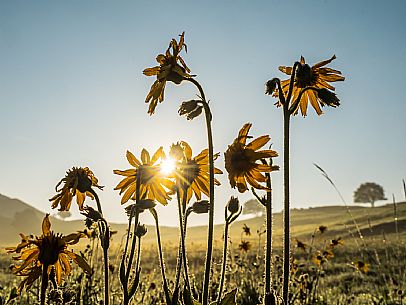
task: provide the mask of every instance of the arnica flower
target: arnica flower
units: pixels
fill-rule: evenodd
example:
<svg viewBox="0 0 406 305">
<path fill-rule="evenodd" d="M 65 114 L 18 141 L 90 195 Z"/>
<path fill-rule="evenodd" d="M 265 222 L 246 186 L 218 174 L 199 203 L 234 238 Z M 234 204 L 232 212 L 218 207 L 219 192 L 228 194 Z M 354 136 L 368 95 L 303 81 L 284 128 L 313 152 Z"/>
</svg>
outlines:
<svg viewBox="0 0 406 305">
<path fill-rule="evenodd" d="M 243 251 L 248 252 L 252 247 L 251 243 L 248 241 L 246 241 L 242 240 L 239 245 L 239 250 Z"/>
<path fill-rule="evenodd" d="M 186 194 L 186 202 L 188 204 L 194 192 L 194 194 L 197 200 L 201 200 L 201 193 L 202 193 L 209 197 L 209 164 L 208 149 L 204 149 L 201 153 L 194 157 L 192 157 L 192 150 L 188 143 L 182 141 L 178 144 L 183 148 L 183 157 L 178 165 L 178 169 L 175 174 L 180 183 L 180 194 L 182 199 L 184 195 L 184 189 L 187 189 Z M 214 174 L 222 174 L 222 171 L 217 168 L 214 168 Z M 214 184 L 219 187 L 220 182 L 216 179 L 214 179 Z M 214 160 L 218 159 L 218 154 L 215 154 Z"/>
<path fill-rule="evenodd" d="M 243 193 L 248 190 L 247 182 L 256 189 L 262 189 L 267 190 L 267 188 L 258 183 L 266 182 L 266 177 L 261 173 L 265 172 L 269 172 L 280 169 L 278 166 L 269 166 L 271 165 L 257 163 L 258 160 L 270 158 L 279 156 L 277 152 L 272 150 L 258 150 L 271 140 L 268 135 L 261 136 L 247 144 L 247 138 L 251 138 L 248 133 L 252 125 L 251 123 L 246 123 L 241 129 L 238 136 L 225 152 L 225 166 L 227 171 L 230 184 L 234 189 L 237 186 L 239 192 Z"/>
<path fill-rule="evenodd" d="M 296 240 L 296 247 L 304 251 L 306 251 L 307 247 L 307 246 L 308 245 L 303 242 L 297 239 Z"/>
<path fill-rule="evenodd" d="M 243 227 L 242 228 L 243 232 L 246 236 L 250 236 L 251 234 L 251 232 L 250 227 L 249 227 L 244 223 Z"/>
<path fill-rule="evenodd" d="M 140 199 L 145 199 L 156 200 L 165 206 L 171 198 L 170 195 L 173 191 L 174 187 L 174 183 L 162 174 L 158 162 L 166 157 L 162 147 L 160 147 L 151 158 L 149 153 L 147 150 L 143 149 L 141 153 L 141 159 L 142 163 L 129 151 L 127 151 L 126 155 L 128 162 L 135 168 L 124 170 L 113 170 L 114 174 L 120 175 L 125 177 L 115 188 L 115 190 L 120 190 L 120 196 L 123 192 L 124 194 L 121 200 L 121 204 L 126 203 L 129 199 L 136 200 L 137 178 L 137 172 L 140 176 L 139 178 L 140 186 L 139 184 Z"/>
<path fill-rule="evenodd" d="M 301 57 L 300 62 L 297 68 L 294 83 L 292 95 L 292 102 L 294 102 L 298 97 L 301 90 L 309 86 L 321 89 L 329 89 L 315 92 L 317 91 L 308 90 L 304 92 L 299 103 L 300 110 L 303 116 L 307 116 L 307 109 L 309 101 L 312 106 L 318 115 L 323 114 L 320 106 L 324 106 L 326 105 L 335 107 L 339 105 L 335 95 L 327 90 L 336 90 L 333 86 L 329 84 L 330 82 L 343 81 L 345 80 L 340 71 L 329 68 L 325 66 L 333 61 L 337 57 L 334 55 L 328 60 L 322 61 L 316 64 L 311 67 L 305 63 L 305 59 Z M 282 92 L 287 95 L 289 88 L 290 78 L 281 82 Z M 280 66 L 279 70 L 288 75 L 292 75 L 292 67 Z M 277 96 L 278 92 L 276 91 L 275 95 Z M 278 102 L 277 106 L 281 106 Z M 298 109 L 295 112 L 297 115 Z"/>
<path fill-rule="evenodd" d="M 369 264 L 366 263 L 362 261 L 357 261 L 352 263 L 356 269 L 363 273 L 368 273 L 369 269 Z"/>
<path fill-rule="evenodd" d="M 330 243 L 330 247 L 333 248 L 337 247 L 337 246 L 345 244 L 344 243 L 344 242 L 341 237 L 336 238 L 338 239 L 332 239 Z"/>
<path fill-rule="evenodd" d="M 79 239 L 87 236 L 80 232 L 70 234 L 66 236 L 55 234 L 50 230 L 51 226 L 48 213 L 42 221 L 42 235 L 38 237 L 28 237 L 21 233 L 22 242 L 15 247 L 6 248 L 8 253 L 16 253 L 19 255 L 12 257 L 16 262 L 13 267 L 12 272 L 19 276 L 25 276 L 18 289 L 19 294 L 24 287 L 29 288 L 42 274 L 42 267 L 45 266 L 49 275 L 51 272 L 55 274 L 57 285 L 61 284 L 62 280 L 62 274 L 69 275 L 72 269 L 70 262 L 72 260 L 87 273 L 91 274 L 91 268 L 82 257 L 72 252 L 67 249 L 68 245 L 72 245 L 78 243 Z"/>
<path fill-rule="evenodd" d="M 155 58 L 159 65 L 151 68 L 147 68 L 142 72 L 147 76 L 157 76 L 157 80 L 153 83 L 147 96 L 145 102 L 150 103 L 148 112 L 151 116 L 155 111 L 158 102 L 162 102 L 164 99 L 164 93 L 166 82 L 170 81 L 176 84 L 180 84 L 184 78 L 188 78 L 191 77 L 189 69 L 181 56 L 179 55 L 184 47 L 187 53 L 187 48 L 184 42 L 184 31 L 180 36 L 179 43 L 174 39 L 171 41 L 168 48 L 164 54 L 160 54 Z"/>
<path fill-rule="evenodd" d="M 56 185 L 55 189 L 58 194 L 57 194 L 49 200 L 52 202 L 52 208 L 56 208 L 60 205 L 59 211 L 69 211 L 73 197 L 76 196 L 78 206 L 81 211 L 83 210 L 83 204 L 86 197 L 94 198 L 92 186 L 101 189 L 104 187 L 98 185 L 98 179 L 94 175 L 92 171 L 87 167 L 84 168 L 80 167 L 74 167 L 67 171 L 65 177 Z M 62 188 L 59 188 L 62 183 L 63 183 Z"/>
<path fill-rule="evenodd" d="M 322 234 L 327 231 L 328 227 L 327 229 L 327 226 L 321 225 L 316 229 L 321 233 L 319 234 Z"/>
</svg>

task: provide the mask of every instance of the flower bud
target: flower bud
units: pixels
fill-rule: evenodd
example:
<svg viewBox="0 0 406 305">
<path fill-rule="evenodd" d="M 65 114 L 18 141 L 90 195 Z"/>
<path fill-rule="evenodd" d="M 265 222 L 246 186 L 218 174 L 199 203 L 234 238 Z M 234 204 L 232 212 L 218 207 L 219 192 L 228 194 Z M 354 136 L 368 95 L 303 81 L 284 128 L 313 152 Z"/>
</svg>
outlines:
<svg viewBox="0 0 406 305">
<path fill-rule="evenodd" d="M 266 84 L 265 94 L 270 95 L 276 90 L 277 82 L 277 78 L 273 78 L 273 79 L 267 81 Z"/>
<path fill-rule="evenodd" d="M 208 213 L 209 209 L 209 201 L 205 200 L 200 200 L 202 201 L 197 201 L 193 203 L 192 207 L 192 211 L 197 214 L 201 214 Z"/>
<path fill-rule="evenodd" d="M 146 236 L 147 231 L 147 227 L 143 224 L 138 223 L 135 233 L 136 236 L 140 238 L 144 236 L 145 234 Z"/>
<path fill-rule="evenodd" d="M 237 213 L 239 211 L 240 207 L 239 201 L 237 197 L 234 197 L 232 195 L 227 205 L 228 211 L 233 214 Z"/>
</svg>

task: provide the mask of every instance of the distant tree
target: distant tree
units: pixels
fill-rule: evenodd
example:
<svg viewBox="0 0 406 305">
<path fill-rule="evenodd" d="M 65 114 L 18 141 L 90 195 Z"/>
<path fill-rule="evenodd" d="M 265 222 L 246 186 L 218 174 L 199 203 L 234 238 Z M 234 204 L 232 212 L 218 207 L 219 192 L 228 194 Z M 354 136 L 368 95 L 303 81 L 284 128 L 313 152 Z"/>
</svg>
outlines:
<svg viewBox="0 0 406 305">
<path fill-rule="evenodd" d="M 373 207 L 374 207 L 376 201 L 382 200 L 386 200 L 383 187 L 375 183 L 371 182 L 367 182 L 362 184 L 358 187 L 358 188 L 354 193 L 354 202 L 359 203 L 370 203 L 372 208 Z"/>
<path fill-rule="evenodd" d="M 250 199 L 243 204 L 243 214 L 262 214 L 264 211 L 264 207 L 258 200 L 254 199 Z"/>
<path fill-rule="evenodd" d="M 65 220 L 67 218 L 71 217 L 71 212 L 67 211 L 58 211 L 57 215 L 63 220 Z"/>
</svg>

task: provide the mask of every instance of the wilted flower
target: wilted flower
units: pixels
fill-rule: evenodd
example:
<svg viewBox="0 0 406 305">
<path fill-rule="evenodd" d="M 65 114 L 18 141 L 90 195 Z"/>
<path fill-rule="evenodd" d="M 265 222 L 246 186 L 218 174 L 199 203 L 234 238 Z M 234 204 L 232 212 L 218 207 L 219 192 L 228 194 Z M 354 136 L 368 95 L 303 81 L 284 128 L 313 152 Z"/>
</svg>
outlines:
<svg viewBox="0 0 406 305">
<path fill-rule="evenodd" d="M 42 235 L 38 237 L 28 237 L 21 233 L 22 240 L 20 244 L 15 247 L 6 248 L 8 253 L 17 253 L 18 255 L 13 258 L 16 262 L 12 270 L 13 273 L 19 276 L 25 276 L 18 289 L 19 294 L 24 287 L 28 288 L 41 276 L 43 266 L 47 269 L 48 275 L 54 272 L 58 286 L 62 280 L 62 273 L 69 275 L 72 268 L 70 262 L 71 259 L 87 273 L 91 274 L 91 268 L 82 257 L 66 249 L 70 245 L 76 244 L 80 238 L 87 236 L 80 232 L 63 236 L 59 234 L 55 234 L 50 230 L 51 226 L 49 219 L 49 214 L 46 214 L 42 223 Z"/>
<path fill-rule="evenodd" d="M 272 80 L 268 80 L 266 84 L 266 87 L 265 94 L 271 95 L 276 89 L 277 83 L 277 78 L 273 78 Z"/>
<path fill-rule="evenodd" d="M 325 257 L 327 259 L 333 258 L 334 257 L 334 253 L 330 250 L 324 250 L 322 254 L 324 258 Z"/>
<path fill-rule="evenodd" d="M 340 71 L 325 67 L 324 66 L 336 59 L 335 55 L 328 60 L 323 61 L 316 64 L 311 67 L 305 63 L 305 60 L 302 56 L 296 71 L 292 95 L 292 101 L 295 101 L 298 97 L 302 89 L 310 86 L 321 89 L 335 90 L 335 88 L 329 84 L 330 82 L 341 81 L 345 80 Z M 318 98 L 320 91 L 316 92 L 312 90 L 307 90 L 302 96 L 299 105 L 302 115 L 306 117 L 308 103 L 310 100 L 310 103 L 319 116 L 322 113 L 319 105 L 338 106 L 338 101 L 331 103 L 322 100 L 320 96 Z M 281 86 L 284 94 L 286 95 L 289 89 L 290 78 L 281 82 Z M 292 67 L 280 66 L 279 70 L 284 73 L 290 75 L 292 74 Z M 326 96 L 325 91 L 321 92 L 324 97 Z M 280 93 L 276 91 L 275 94 L 276 96 Z M 295 114 L 299 111 L 296 108 Z M 277 106 L 281 106 L 278 102 Z"/>
<path fill-rule="evenodd" d="M 278 156 L 277 152 L 272 150 L 260 150 L 270 139 L 268 135 L 261 136 L 247 144 L 246 143 L 248 137 L 249 139 L 248 133 L 252 125 L 251 123 L 247 123 L 241 129 L 238 136 L 225 152 L 225 166 L 227 171 L 230 184 L 234 189 L 237 185 L 238 190 L 242 193 L 248 190 L 247 185 L 247 181 L 253 188 L 268 190 L 265 186 L 260 185 L 259 182 L 266 182 L 266 178 L 261 172 L 269 172 L 280 169 L 278 166 L 272 166 L 265 164 L 255 163 L 259 160 Z"/>
<path fill-rule="evenodd" d="M 60 206 L 59 211 L 69 211 L 73 197 L 76 196 L 78 206 L 81 211 L 83 210 L 83 204 L 87 195 L 89 198 L 94 199 L 93 191 L 92 187 L 96 187 L 102 190 L 103 186 L 98 186 L 98 179 L 94 175 L 92 171 L 87 167 L 84 168 L 80 167 L 74 167 L 67 171 L 65 177 L 56 185 L 55 190 L 59 193 L 50 199 L 49 199 L 52 203 L 52 208 L 56 208 L 59 204 Z M 58 187 L 63 183 L 62 189 Z"/>
<path fill-rule="evenodd" d="M 145 102 L 150 103 L 148 112 L 151 116 L 154 112 L 158 102 L 162 102 L 164 99 L 164 93 L 166 82 L 171 81 L 176 84 L 180 84 L 184 78 L 188 78 L 191 77 L 189 69 L 181 56 L 179 55 L 184 47 L 187 52 L 187 48 L 184 42 L 184 31 L 180 36 L 179 43 L 174 39 L 171 41 L 168 48 L 164 54 L 159 54 L 156 59 L 159 65 L 152 68 L 148 68 L 143 71 L 144 75 L 149 76 L 157 76 L 157 80 L 153 84 L 146 98 Z"/>
<path fill-rule="evenodd" d="M 191 101 L 182 102 L 182 103 L 178 111 L 179 115 L 186 115 L 187 119 L 188 120 L 192 120 L 197 117 L 202 113 L 203 107 L 202 105 L 199 105 L 200 100 L 189 100 Z"/>
<path fill-rule="evenodd" d="M 234 214 L 238 212 L 240 208 L 240 206 L 238 198 L 236 197 L 231 196 L 231 197 L 227 205 L 227 208 L 230 213 Z"/>
<path fill-rule="evenodd" d="M 251 243 L 248 241 L 246 241 L 242 240 L 239 245 L 239 250 L 243 251 L 248 252 L 252 247 Z"/>
<path fill-rule="evenodd" d="M 93 222 L 97 222 L 99 220 L 103 219 L 103 217 L 101 213 L 94 209 L 88 206 L 87 206 L 83 209 L 84 211 L 80 213 L 93 221 Z"/>
<path fill-rule="evenodd" d="M 140 199 L 138 203 L 127 205 L 129 206 L 125 207 L 126 213 L 129 218 L 132 212 L 133 211 L 137 210 L 139 212 L 137 213 L 142 213 L 143 211 L 151 209 L 155 207 L 156 205 L 157 204 L 153 201 L 155 200 L 147 199 Z"/>
<path fill-rule="evenodd" d="M 203 193 L 207 196 L 209 196 L 209 166 L 208 149 L 205 149 L 199 154 L 193 158 L 192 155 L 192 150 L 188 143 L 181 141 L 180 144 L 183 150 L 183 154 L 184 156 L 182 160 L 178 165 L 178 169 L 175 173 L 177 178 L 180 182 L 180 192 L 182 199 L 186 188 L 186 203 L 188 203 L 194 193 L 197 200 L 201 200 L 201 193 Z M 214 174 L 222 174 L 222 171 L 217 168 L 214 168 Z M 218 186 L 221 183 L 216 179 L 214 179 L 214 184 Z M 219 156 L 216 154 L 214 160 Z"/>
<path fill-rule="evenodd" d="M 164 159 L 165 155 L 161 146 L 151 158 L 149 153 L 147 150 L 143 149 L 141 153 L 141 159 L 142 163 L 129 151 L 127 151 L 126 155 L 128 162 L 135 168 L 122 171 L 123 170 L 114 170 L 114 173 L 125 177 L 115 188 L 115 190 L 120 190 L 120 196 L 123 192 L 124 194 L 121 200 L 121 204 L 126 203 L 129 199 L 136 200 L 137 178 L 137 173 L 139 173 L 139 181 L 140 199 L 147 199 L 156 200 L 165 206 L 171 198 L 170 195 L 174 188 L 174 183 L 161 173 L 158 161 Z M 169 191 L 165 190 L 166 187 Z"/>
</svg>

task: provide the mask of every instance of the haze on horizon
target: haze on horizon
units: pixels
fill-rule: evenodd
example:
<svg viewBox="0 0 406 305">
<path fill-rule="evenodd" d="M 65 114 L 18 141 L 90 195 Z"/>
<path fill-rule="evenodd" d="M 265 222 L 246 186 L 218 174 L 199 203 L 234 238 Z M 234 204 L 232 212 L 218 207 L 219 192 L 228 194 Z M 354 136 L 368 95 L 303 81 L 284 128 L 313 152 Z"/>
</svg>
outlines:
<svg viewBox="0 0 406 305">
<path fill-rule="evenodd" d="M 243 0 L 196 3 L 187 1 L 165 2 L 122 1 L 118 4 L 106 1 L 35 1 L 0 1 L 0 144 L 0 193 L 26 202 L 43 211 L 51 212 L 49 200 L 54 194 L 54 187 L 71 166 L 89 166 L 105 188 L 100 194 L 107 220 L 114 222 L 124 222 L 125 216 L 118 192 L 112 190 L 121 179 L 112 170 L 130 168 L 124 156 L 127 149 L 139 156 L 143 147 L 152 153 L 161 145 L 167 150 L 172 143 L 185 139 L 192 147 L 194 156 L 207 146 L 204 121 L 202 117 L 190 122 L 176 113 L 181 101 L 192 99 L 196 91 L 189 85 L 167 85 L 164 102 L 158 105 L 155 115 L 149 117 L 144 101 L 153 80 L 141 74 L 144 68 L 154 66 L 156 55 L 165 51 L 170 40 L 184 31 L 188 52 L 183 58 L 203 85 L 212 108 L 215 151 L 221 154 L 215 165 L 225 172 L 219 179 L 223 185 L 216 189 L 216 222 L 223 221 L 223 209 L 230 195 L 239 196 L 241 203 L 253 197 L 230 189 L 225 171 L 223 154 L 244 123 L 253 122 L 251 133 L 254 137 L 266 134 L 271 136 L 272 148 L 281 154 L 274 162 L 282 166 L 282 113 L 273 105 L 276 100 L 264 94 L 264 82 L 275 76 L 285 78 L 278 70 L 279 65 L 291 65 L 303 55 L 308 63 L 313 64 L 337 54 L 330 67 L 341 71 L 346 78 L 344 82 L 334 84 L 342 105 L 336 109 L 323 109 L 325 114 L 319 117 L 310 109 L 307 117 L 296 116 L 292 119 L 291 158 L 291 208 L 337 204 L 341 204 L 340 199 L 312 163 L 316 163 L 327 171 L 349 203 L 356 188 L 363 182 L 376 182 L 384 187 L 387 198 L 403 200 L 402 179 L 406 177 L 406 144 L 404 140 L 406 104 L 403 92 L 403 74 L 406 69 L 405 2 L 391 0 L 390 4 L 377 1 L 263 1 L 247 2 Z M 282 209 L 282 171 L 273 174 L 274 205 L 276 212 Z M 175 204 L 159 208 L 163 225 L 177 225 Z M 194 217 L 196 224 L 204 224 L 206 217 Z M 81 217 L 74 208 L 74 217 Z"/>
</svg>

